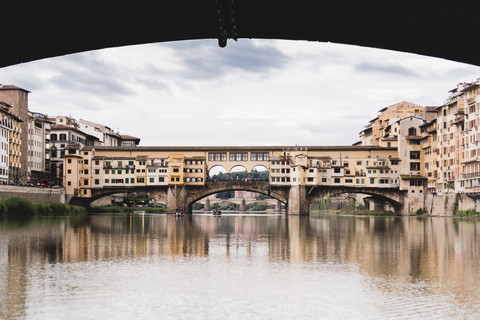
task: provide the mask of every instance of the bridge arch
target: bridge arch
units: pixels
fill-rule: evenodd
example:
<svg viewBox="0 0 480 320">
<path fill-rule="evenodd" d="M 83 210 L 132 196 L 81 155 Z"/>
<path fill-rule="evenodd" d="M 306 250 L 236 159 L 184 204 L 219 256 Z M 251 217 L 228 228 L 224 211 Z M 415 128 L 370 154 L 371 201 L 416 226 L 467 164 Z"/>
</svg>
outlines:
<svg viewBox="0 0 480 320">
<path fill-rule="evenodd" d="M 242 180 L 242 178 L 246 178 L 247 177 L 249 172 L 248 171 L 246 167 L 241 164 L 237 164 L 231 168 L 229 172 L 229 176 L 231 179 L 238 180 Z"/>
<path fill-rule="evenodd" d="M 213 179 L 214 176 L 223 176 L 227 177 L 227 173 L 229 173 L 225 167 L 221 165 L 217 164 L 214 165 L 208 168 L 208 177 L 209 179 Z"/>
<path fill-rule="evenodd" d="M 256 192 L 267 195 L 283 203 L 283 204 L 287 204 L 288 198 L 288 191 L 281 189 L 278 190 L 269 188 L 269 183 L 265 181 L 259 181 L 254 183 L 243 181 L 237 181 L 233 180 L 228 182 L 213 182 L 209 183 L 207 188 L 198 188 L 195 192 L 191 192 L 187 195 L 186 204 L 190 212 L 191 212 L 193 204 L 194 203 L 210 195 L 226 191 L 236 190 Z"/>
<path fill-rule="evenodd" d="M 273 2 L 265 1 L 193 1 L 148 2 L 147 11 L 144 4 L 116 3 L 114 7 L 108 2 L 88 1 L 72 2 L 67 6 L 60 0 L 41 2 L 34 0 L 6 2 L 2 7 L 3 25 L 20 25 L 24 28 L 12 28 L 2 38 L 2 45 L 10 50 L 0 50 L 0 67 L 56 56 L 105 48 L 156 42 L 202 39 L 217 39 L 220 46 L 224 47 L 229 39 L 280 39 L 330 42 L 400 51 L 438 57 L 480 65 L 480 58 L 477 53 L 475 38 L 478 25 L 477 20 L 478 4 L 467 1 L 461 2 L 441 1 L 434 4 L 427 1 L 406 2 L 350 1 L 343 2 L 331 1 L 296 1 L 290 0 Z M 456 39 L 454 48 L 444 45 L 445 39 Z M 91 7 L 95 7 L 95 15 L 91 14 Z"/>
<path fill-rule="evenodd" d="M 323 187 L 313 188 L 308 191 L 307 200 L 307 206 L 310 207 L 314 201 L 334 195 L 341 194 L 364 194 L 372 197 L 373 201 L 385 202 L 391 205 L 394 209 L 395 213 L 400 213 L 403 208 L 402 200 L 403 198 L 403 193 L 398 191 L 398 189 L 394 190 L 385 188 L 386 189 L 370 188 L 362 188 L 348 187 L 342 186 L 344 187 Z"/>
</svg>

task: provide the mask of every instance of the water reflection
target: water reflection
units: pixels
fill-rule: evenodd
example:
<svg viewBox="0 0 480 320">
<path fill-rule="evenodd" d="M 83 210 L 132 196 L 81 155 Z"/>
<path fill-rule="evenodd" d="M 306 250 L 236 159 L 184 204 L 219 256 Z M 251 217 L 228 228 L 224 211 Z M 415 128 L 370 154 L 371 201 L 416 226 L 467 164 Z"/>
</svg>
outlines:
<svg viewBox="0 0 480 320">
<path fill-rule="evenodd" d="M 121 264 L 130 261 L 140 262 L 155 258 L 187 259 L 191 265 L 194 258 L 213 259 L 225 267 L 225 261 L 248 262 L 262 265 L 260 272 L 268 273 L 279 264 L 288 268 L 305 268 L 305 277 L 325 268 L 339 274 L 352 273 L 363 276 L 360 282 L 361 289 L 381 293 L 374 299 L 379 303 L 375 308 L 381 316 L 399 316 L 420 315 L 414 306 L 430 311 L 429 304 L 436 310 L 443 304 L 441 316 L 452 316 L 460 311 L 461 318 L 478 314 L 480 301 L 480 279 L 479 221 L 474 219 L 385 217 L 358 217 L 318 215 L 308 217 L 275 215 L 213 217 L 198 214 L 179 219 L 171 215 L 110 215 L 81 218 L 38 218 L 26 221 L 0 220 L 0 311 L 0 319 L 13 319 L 25 316 L 29 298 L 37 276 L 52 277 L 51 271 L 57 265 L 71 265 L 88 262 Z M 404 304 L 409 298 L 415 300 L 407 314 Z M 404 297 L 399 304 L 398 296 Z M 178 265 L 172 261 L 171 268 Z"/>
</svg>

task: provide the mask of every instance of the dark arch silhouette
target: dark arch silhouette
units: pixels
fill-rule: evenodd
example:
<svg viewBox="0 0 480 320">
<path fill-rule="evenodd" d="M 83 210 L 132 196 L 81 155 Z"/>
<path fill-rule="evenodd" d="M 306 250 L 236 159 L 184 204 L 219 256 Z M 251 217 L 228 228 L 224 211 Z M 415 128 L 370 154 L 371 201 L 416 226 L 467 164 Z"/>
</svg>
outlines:
<svg viewBox="0 0 480 320">
<path fill-rule="evenodd" d="M 476 51 L 480 1 L 391 1 L 369 0 L 324 1 L 296 0 L 271 1 L 263 0 L 182 0 L 172 1 L 142 0 L 134 2 L 79 0 L 66 1 L 58 0 L 42 1 L 32 0 L 2 2 L 2 49 L 0 53 L 0 67 L 50 57 L 103 48 L 148 43 L 182 40 L 203 39 L 217 39 L 220 46 L 225 46 L 228 39 L 247 38 L 304 40 L 341 43 L 415 53 L 480 65 L 480 55 Z"/>
</svg>

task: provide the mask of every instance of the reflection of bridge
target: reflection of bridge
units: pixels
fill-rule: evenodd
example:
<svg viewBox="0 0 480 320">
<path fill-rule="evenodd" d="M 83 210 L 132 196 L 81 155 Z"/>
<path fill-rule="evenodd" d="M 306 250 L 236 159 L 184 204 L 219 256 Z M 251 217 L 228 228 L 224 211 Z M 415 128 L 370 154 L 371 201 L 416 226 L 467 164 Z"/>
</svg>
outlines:
<svg viewBox="0 0 480 320">
<path fill-rule="evenodd" d="M 114 188 L 92 189 L 92 198 L 82 198 L 76 197 L 72 199 L 71 203 L 83 205 L 88 205 L 95 200 L 105 196 L 118 193 L 137 192 L 146 194 L 158 202 L 166 203 L 167 207 L 167 212 L 174 212 L 176 208 L 187 208 L 188 212 L 192 212 L 192 204 L 209 195 L 221 192 L 233 190 L 242 190 L 256 192 L 268 195 L 277 200 L 285 204 L 287 213 L 294 214 L 308 214 L 309 206 L 314 201 L 321 198 L 336 194 L 347 193 L 360 193 L 372 196 L 375 207 L 382 207 L 387 202 L 393 206 L 396 212 L 400 213 L 403 206 L 403 200 L 407 193 L 395 188 L 361 187 L 352 187 L 340 186 L 336 187 L 324 186 L 292 186 L 288 187 L 282 186 L 273 186 L 267 181 L 209 181 L 202 186 L 183 185 L 119 188 Z"/>
<path fill-rule="evenodd" d="M 213 198 L 203 198 L 196 202 L 204 205 L 203 211 L 207 211 L 211 210 L 211 206 L 215 204 L 223 205 L 230 204 L 234 204 L 238 205 L 239 211 L 246 211 L 248 205 L 256 203 L 262 202 L 274 207 L 276 211 L 281 211 L 281 201 L 272 198 L 270 199 L 257 200 L 257 199 L 232 198 L 227 199 Z"/>
</svg>

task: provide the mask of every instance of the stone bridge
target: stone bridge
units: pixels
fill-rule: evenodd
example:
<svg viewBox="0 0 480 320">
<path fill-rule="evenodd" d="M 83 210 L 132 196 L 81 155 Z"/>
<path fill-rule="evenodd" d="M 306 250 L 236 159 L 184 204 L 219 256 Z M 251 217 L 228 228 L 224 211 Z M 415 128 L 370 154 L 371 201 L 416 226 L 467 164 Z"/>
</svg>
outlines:
<svg viewBox="0 0 480 320">
<path fill-rule="evenodd" d="M 2 6 L 2 25 L 8 27 L 8 32 L 2 32 L 2 48 L 8 48 L 0 51 L 0 67 L 50 57 L 104 48 L 156 42 L 203 39 L 217 39 L 220 46 L 224 47 L 229 39 L 284 39 L 329 42 L 387 49 L 445 58 L 462 62 L 480 65 L 480 56 L 477 51 L 478 15 L 480 4 L 476 1 L 380 1 L 376 0 L 316 1 L 285 0 L 281 1 L 229 0 L 202 1 L 194 0 L 160 1 L 141 0 L 134 2 L 84 0 L 80 1 L 51 0 L 47 1 L 23 0 L 19 1 L 3 1 Z"/>
<path fill-rule="evenodd" d="M 69 203 L 79 205 L 88 206 L 94 201 L 102 197 L 118 193 L 128 193 L 135 192 L 147 194 L 150 197 L 158 202 L 166 204 L 168 213 L 173 213 L 177 208 L 185 211 L 191 213 L 193 204 L 197 201 L 207 196 L 221 192 L 233 190 L 240 190 L 256 192 L 267 195 L 285 204 L 287 213 L 292 214 L 308 214 L 310 205 L 316 200 L 332 195 L 344 193 L 357 193 L 366 194 L 372 196 L 376 206 L 381 206 L 387 202 L 395 208 L 396 213 L 401 213 L 405 201 L 406 193 L 401 191 L 397 188 L 359 187 L 335 186 L 313 186 L 309 187 L 303 186 L 271 186 L 269 181 L 253 181 L 232 180 L 228 181 L 209 181 L 202 186 L 194 186 L 174 185 L 166 186 L 92 189 L 92 198 L 87 198 L 73 197 Z"/>
<path fill-rule="evenodd" d="M 407 196 L 407 191 L 400 191 L 398 187 L 391 188 L 365 187 L 334 186 L 333 186 L 314 186 L 310 187 L 307 187 L 306 194 L 306 205 L 309 207 L 315 200 L 339 194 L 350 194 L 354 193 L 359 194 L 365 194 L 372 197 L 372 202 L 369 207 L 373 210 L 375 209 L 382 210 L 386 203 L 390 204 L 395 209 L 395 213 L 401 214 L 404 208 L 405 200 Z"/>
</svg>

